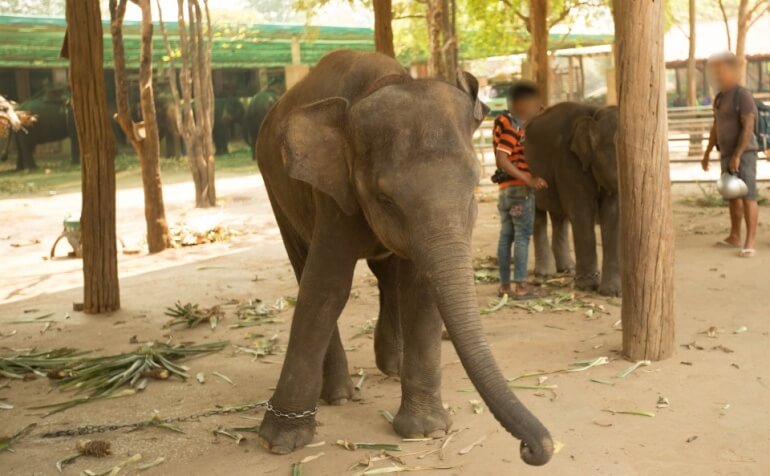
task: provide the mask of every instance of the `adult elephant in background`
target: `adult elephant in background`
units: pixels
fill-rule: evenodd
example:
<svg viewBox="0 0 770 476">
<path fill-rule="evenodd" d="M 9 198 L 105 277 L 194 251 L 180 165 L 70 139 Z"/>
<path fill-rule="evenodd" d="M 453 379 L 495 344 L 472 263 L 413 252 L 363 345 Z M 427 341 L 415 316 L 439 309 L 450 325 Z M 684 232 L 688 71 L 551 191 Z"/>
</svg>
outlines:
<svg viewBox="0 0 770 476">
<path fill-rule="evenodd" d="M 562 103 L 548 109 L 527 126 L 525 151 L 532 173 L 547 180 L 550 188 L 537 193 L 538 214 L 535 228 L 536 258 L 536 273 L 549 274 L 553 268 L 553 259 L 546 244 L 548 240 L 545 212 L 549 212 L 554 223 L 553 252 L 557 260 L 557 267 L 564 267 L 570 264 L 566 219 L 572 224 L 576 264 L 576 287 L 582 290 L 597 290 L 602 294 L 615 296 L 621 294 L 618 242 L 618 185 L 615 140 L 618 124 L 618 112 L 616 107 L 601 108 L 573 103 Z M 599 274 L 595 228 L 597 217 L 600 225 L 603 249 L 602 272 Z"/>
<path fill-rule="evenodd" d="M 402 402 L 392 426 L 403 437 L 435 436 L 447 433 L 452 421 L 441 400 L 441 335 L 443 322 L 469 376 L 492 413 L 511 434 L 522 440 L 520 452 L 525 462 L 539 466 L 549 461 L 554 445 L 547 430 L 512 393 L 492 355 L 481 326 L 473 272 L 471 238 L 478 208 L 474 196 L 480 173 L 471 138 L 488 110 L 477 100 L 478 84 L 471 75 L 460 75 L 457 87 L 438 80 L 413 80 L 396 60 L 381 54 L 340 50 L 325 56 L 309 74 L 281 98 L 263 123 L 257 144 L 258 163 L 299 287 L 286 356 L 279 381 L 260 427 L 260 442 L 274 453 L 286 453 L 311 443 L 315 432 L 315 415 L 319 398 L 335 404 L 349 400 L 353 386 L 336 322 L 349 298 L 356 262 L 362 258 L 371 261 L 390 315 L 399 315 L 404 343 L 400 369 Z M 383 354 L 398 353 L 400 349 L 380 349 Z M 437 115 L 442 121 L 425 121 Z"/>
<path fill-rule="evenodd" d="M 238 97 L 229 97 L 225 98 L 216 98 L 215 103 L 213 133 L 213 139 L 216 150 L 216 155 L 223 155 L 229 153 L 229 142 L 235 137 L 237 128 L 242 127 L 245 114 L 245 108 Z"/>
<path fill-rule="evenodd" d="M 268 113 L 278 100 L 280 96 L 278 92 L 268 88 L 252 97 L 249 102 L 244 121 L 244 137 L 253 154 L 255 151 L 259 131 Z"/>
<path fill-rule="evenodd" d="M 34 155 L 38 145 L 70 139 L 71 159 L 73 163 L 78 164 L 80 159 L 79 145 L 76 130 L 74 126 L 74 118 L 69 100 L 69 90 L 65 88 L 60 88 L 45 91 L 19 105 L 17 109 L 36 116 L 37 120 L 24 131 L 15 132 L 9 138 L 7 147 L 1 161 L 5 161 L 8 157 L 8 150 L 13 142 L 17 150 L 17 170 L 32 170 L 37 168 Z"/>
</svg>

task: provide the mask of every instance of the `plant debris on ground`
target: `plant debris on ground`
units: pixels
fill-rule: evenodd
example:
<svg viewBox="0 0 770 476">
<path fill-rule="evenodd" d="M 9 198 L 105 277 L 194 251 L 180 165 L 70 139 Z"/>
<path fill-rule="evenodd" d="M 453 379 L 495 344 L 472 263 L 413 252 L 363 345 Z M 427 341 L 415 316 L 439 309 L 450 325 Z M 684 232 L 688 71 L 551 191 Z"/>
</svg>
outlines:
<svg viewBox="0 0 770 476">
<path fill-rule="evenodd" d="M 179 224 L 170 228 L 170 238 L 172 246 L 176 248 L 194 246 L 211 243 L 226 241 L 237 235 L 237 234 L 227 226 L 223 225 L 218 225 L 210 229 L 204 230 L 195 230 L 188 227 L 184 224 Z"/>
<path fill-rule="evenodd" d="M 187 303 L 183 305 L 181 302 L 177 301 L 173 306 L 166 309 L 165 315 L 172 317 L 163 327 L 172 327 L 178 325 L 185 325 L 190 329 L 204 322 L 209 324 L 212 330 L 216 328 L 219 321 L 224 317 L 224 313 L 219 305 L 208 308 L 201 307 L 197 304 Z"/>
<path fill-rule="evenodd" d="M 0 356 L 0 376 L 12 379 L 25 379 L 32 375 L 39 377 L 61 378 L 66 375 L 66 369 L 82 359 L 84 352 L 69 348 L 60 348 L 47 351 L 38 351 L 34 349 L 29 351 Z"/>
</svg>

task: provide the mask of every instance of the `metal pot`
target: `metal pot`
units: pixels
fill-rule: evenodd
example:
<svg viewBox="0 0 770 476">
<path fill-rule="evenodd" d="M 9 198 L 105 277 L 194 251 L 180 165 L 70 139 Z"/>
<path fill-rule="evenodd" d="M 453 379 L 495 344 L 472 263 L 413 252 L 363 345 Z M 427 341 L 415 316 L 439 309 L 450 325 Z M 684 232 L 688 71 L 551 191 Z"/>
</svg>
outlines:
<svg viewBox="0 0 770 476">
<path fill-rule="evenodd" d="M 717 182 L 717 190 L 724 199 L 731 200 L 742 198 L 748 194 L 748 188 L 746 184 L 742 179 L 725 171 Z"/>
</svg>

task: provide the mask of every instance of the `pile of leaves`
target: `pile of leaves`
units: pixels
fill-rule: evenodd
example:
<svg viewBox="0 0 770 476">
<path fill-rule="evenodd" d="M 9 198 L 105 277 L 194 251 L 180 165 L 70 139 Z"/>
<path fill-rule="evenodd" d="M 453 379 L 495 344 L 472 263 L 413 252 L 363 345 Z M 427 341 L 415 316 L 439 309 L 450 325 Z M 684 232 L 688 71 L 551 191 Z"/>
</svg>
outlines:
<svg viewBox="0 0 770 476">
<path fill-rule="evenodd" d="M 604 305 L 595 303 L 584 299 L 575 293 L 565 292 L 558 292 L 542 298 L 525 301 L 521 301 L 509 300 L 506 295 L 501 299 L 491 303 L 490 307 L 482 311 L 483 314 L 489 314 L 497 311 L 505 307 L 511 307 L 524 310 L 531 314 L 547 312 L 582 312 L 589 318 L 608 313 Z"/>
<path fill-rule="evenodd" d="M 25 352 L 0 356 L 0 376 L 12 379 L 28 379 L 32 376 L 57 378 L 82 359 L 85 353 L 69 348 L 60 348 L 47 351 L 30 350 Z"/>
<path fill-rule="evenodd" d="M 499 282 L 499 275 L 497 258 L 492 256 L 486 256 L 486 257 L 474 259 L 474 276 L 476 284 L 493 284 Z"/>
<path fill-rule="evenodd" d="M 187 303 L 183 305 L 179 300 L 173 306 L 166 309 L 165 314 L 172 318 L 163 327 L 172 327 L 178 325 L 184 325 L 188 328 L 192 328 L 204 322 L 209 324 L 212 330 L 216 328 L 219 321 L 225 315 L 219 306 L 214 306 L 210 308 L 202 308 L 197 304 Z"/>
<path fill-rule="evenodd" d="M 170 239 L 173 247 L 177 248 L 201 245 L 229 240 L 237 234 L 227 226 L 223 225 L 219 225 L 207 230 L 193 230 L 183 224 L 170 228 Z"/>
</svg>

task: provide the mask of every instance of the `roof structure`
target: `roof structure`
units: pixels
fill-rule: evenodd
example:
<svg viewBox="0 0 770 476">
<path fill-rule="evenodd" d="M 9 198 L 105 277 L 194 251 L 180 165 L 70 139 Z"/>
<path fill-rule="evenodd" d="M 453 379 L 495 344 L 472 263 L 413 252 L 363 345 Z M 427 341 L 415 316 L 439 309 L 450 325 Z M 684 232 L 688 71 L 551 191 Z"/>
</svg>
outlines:
<svg viewBox="0 0 770 476">
<path fill-rule="evenodd" d="M 292 63 L 292 43 L 295 37 L 300 43 L 301 62 L 312 66 L 323 56 L 332 50 L 344 48 L 362 51 L 374 51 L 373 31 L 367 28 L 321 27 L 295 25 L 214 25 L 215 38 L 212 55 L 212 68 L 217 69 L 248 69 L 283 66 Z M 67 67 L 68 61 L 59 57 L 66 26 L 65 20 L 60 18 L 0 16 L 0 67 L 13 68 L 48 68 Z M 128 68 L 138 68 L 140 45 L 140 22 L 125 21 L 124 37 Z M 159 25 L 155 23 L 155 30 L 153 54 L 158 65 L 169 60 Z M 109 22 L 104 22 L 104 39 L 105 65 L 109 68 L 112 63 L 112 49 Z M 172 47 L 176 48 L 177 21 L 166 21 Z"/>
</svg>

